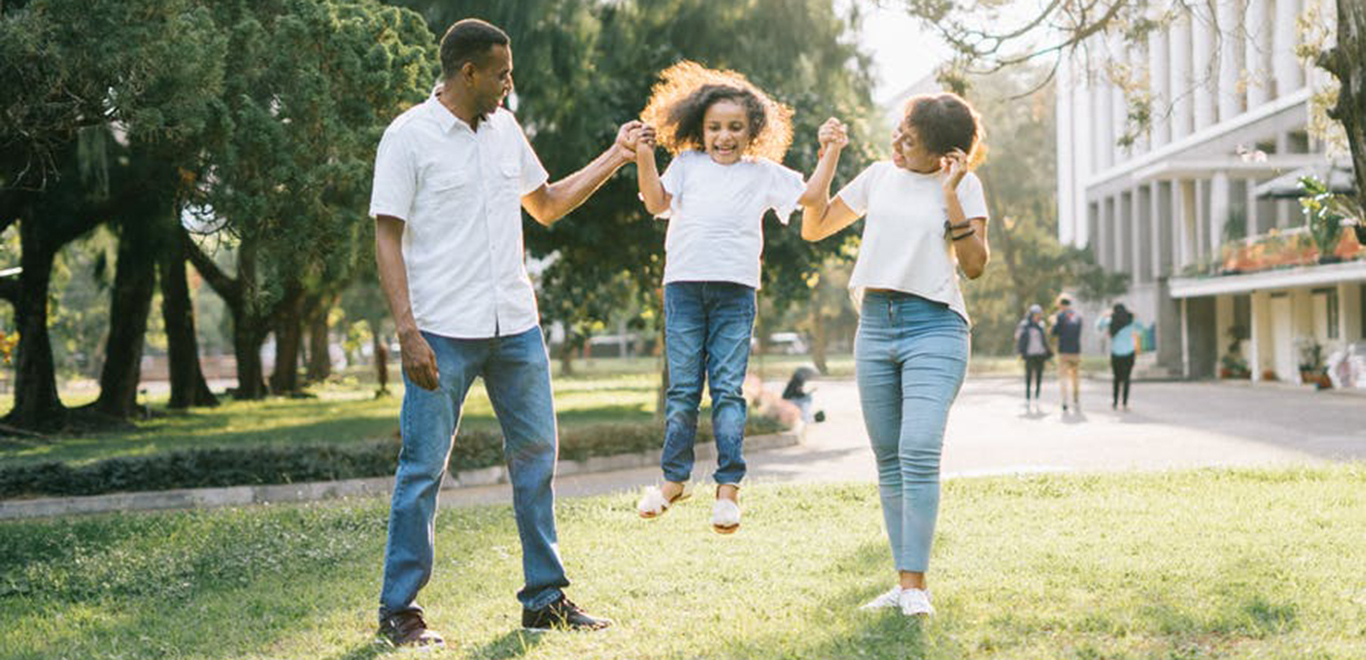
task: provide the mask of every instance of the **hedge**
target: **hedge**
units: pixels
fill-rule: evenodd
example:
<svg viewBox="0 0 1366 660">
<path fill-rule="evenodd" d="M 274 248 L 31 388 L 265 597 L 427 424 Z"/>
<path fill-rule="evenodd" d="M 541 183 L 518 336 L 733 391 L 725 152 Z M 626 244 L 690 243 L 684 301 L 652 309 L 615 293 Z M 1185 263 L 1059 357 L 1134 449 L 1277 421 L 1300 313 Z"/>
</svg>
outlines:
<svg viewBox="0 0 1366 660">
<path fill-rule="evenodd" d="M 57 461 L 0 468 L 0 499 L 41 496 L 84 496 L 116 492 L 294 483 L 388 476 L 396 471 L 400 443 L 397 438 L 344 444 L 272 445 L 208 448 L 130 457 L 111 458 L 76 467 Z M 661 445 L 662 429 L 656 424 L 608 424 L 561 430 L 560 459 L 569 460 L 654 449 Z M 450 468 L 456 471 L 475 469 L 504 463 L 501 434 L 495 431 L 473 430 L 461 431 L 453 447 Z M 750 435 L 780 431 L 777 421 L 756 415 L 749 420 L 747 431 Z M 711 442 L 710 429 L 705 423 L 699 429 L 699 442 Z"/>
</svg>

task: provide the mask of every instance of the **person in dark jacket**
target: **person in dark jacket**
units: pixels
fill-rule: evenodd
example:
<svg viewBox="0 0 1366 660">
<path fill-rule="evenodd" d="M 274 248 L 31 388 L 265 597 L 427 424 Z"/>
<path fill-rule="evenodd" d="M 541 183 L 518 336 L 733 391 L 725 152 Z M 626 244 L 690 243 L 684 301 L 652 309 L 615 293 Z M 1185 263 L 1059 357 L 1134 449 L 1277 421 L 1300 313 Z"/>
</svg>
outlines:
<svg viewBox="0 0 1366 660">
<path fill-rule="evenodd" d="M 1052 353 L 1043 323 L 1043 312 L 1040 305 L 1034 304 L 1029 307 L 1026 317 L 1017 325 L 1015 335 L 1017 352 L 1025 362 L 1025 393 L 1027 406 L 1039 401 L 1043 371 L 1046 361 L 1052 357 Z"/>
</svg>

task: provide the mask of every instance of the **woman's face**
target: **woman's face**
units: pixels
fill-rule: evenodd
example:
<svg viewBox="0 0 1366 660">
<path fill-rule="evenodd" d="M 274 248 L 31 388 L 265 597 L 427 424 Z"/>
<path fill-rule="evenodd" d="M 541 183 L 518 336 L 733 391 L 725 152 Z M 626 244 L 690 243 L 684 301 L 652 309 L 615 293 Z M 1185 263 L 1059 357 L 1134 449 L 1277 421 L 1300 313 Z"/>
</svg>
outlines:
<svg viewBox="0 0 1366 660">
<path fill-rule="evenodd" d="M 910 123 L 907 117 L 894 131 L 892 137 L 892 158 L 895 165 L 900 168 L 922 173 L 930 173 L 940 169 L 940 161 L 942 154 L 932 152 L 924 147 L 916 130 Z"/>
<path fill-rule="evenodd" d="M 748 117 L 746 110 L 740 103 L 727 99 L 722 99 L 711 104 L 705 111 L 703 121 L 703 140 L 706 153 L 717 163 L 727 165 L 737 162 L 748 146 L 751 139 L 749 132 Z"/>
</svg>

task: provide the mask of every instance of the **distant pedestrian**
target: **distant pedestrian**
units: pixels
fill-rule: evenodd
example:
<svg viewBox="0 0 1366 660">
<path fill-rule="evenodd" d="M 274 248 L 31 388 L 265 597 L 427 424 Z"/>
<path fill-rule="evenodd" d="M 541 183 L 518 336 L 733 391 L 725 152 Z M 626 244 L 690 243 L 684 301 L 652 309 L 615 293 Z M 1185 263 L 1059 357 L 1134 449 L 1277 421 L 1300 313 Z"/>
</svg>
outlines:
<svg viewBox="0 0 1366 660">
<path fill-rule="evenodd" d="M 1081 336 L 1083 328 L 1083 317 L 1071 307 L 1071 299 L 1066 294 L 1058 298 L 1059 310 L 1054 319 L 1051 334 L 1057 340 L 1057 348 L 1059 379 L 1063 412 L 1068 413 L 1069 385 L 1073 409 L 1080 410 L 1079 389 L 1079 370 L 1081 358 Z"/>
<path fill-rule="evenodd" d="M 1141 349 L 1141 331 L 1132 314 L 1121 302 L 1115 305 L 1110 313 L 1100 319 L 1097 324 L 1098 331 L 1108 331 L 1110 339 L 1110 359 L 1113 377 L 1112 392 L 1112 409 L 1118 409 L 1122 405 L 1123 410 L 1129 411 L 1128 402 L 1132 370 L 1137 356 Z"/>
<path fill-rule="evenodd" d="M 1016 350 L 1025 362 L 1025 393 L 1027 406 L 1039 400 L 1043 372 L 1046 361 L 1052 357 L 1052 352 L 1049 346 L 1043 322 L 1043 311 L 1039 304 L 1031 304 L 1026 316 L 1018 325 L 1015 332 Z"/>
</svg>

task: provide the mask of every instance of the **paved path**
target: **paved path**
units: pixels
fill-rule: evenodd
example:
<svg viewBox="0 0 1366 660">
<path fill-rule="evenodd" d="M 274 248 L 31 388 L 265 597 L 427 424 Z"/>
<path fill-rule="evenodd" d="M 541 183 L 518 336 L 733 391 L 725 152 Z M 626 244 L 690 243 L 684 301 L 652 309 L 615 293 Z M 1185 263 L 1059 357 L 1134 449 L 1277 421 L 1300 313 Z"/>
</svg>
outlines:
<svg viewBox="0 0 1366 660">
<path fill-rule="evenodd" d="M 1201 383 L 1135 383 L 1131 395 L 1132 412 L 1120 413 L 1109 410 L 1109 382 L 1084 381 L 1082 414 L 1061 415 L 1055 381 L 1045 379 L 1042 412 L 1029 413 L 1022 404 L 1020 378 L 969 378 L 951 414 L 947 431 L 943 470 L 948 477 L 1009 473 L 1172 469 L 1208 466 L 1252 466 L 1313 464 L 1342 460 L 1366 460 L 1366 395 L 1318 392 L 1284 386 Z M 874 481 L 875 471 L 852 380 L 820 382 L 816 395 L 817 407 L 826 410 L 828 421 L 809 426 L 804 445 L 747 455 L 751 481 Z M 656 468 L 560 478 L 556 491 L 563 497 L 639 489 L 660 479 Z M 507 487 L 489 487 L 442 493 L 443 503 L 462 504 L 511 501 Z M 709 474 L 711 466 L 699 464 L 695 479 Z"/>
</svg>

